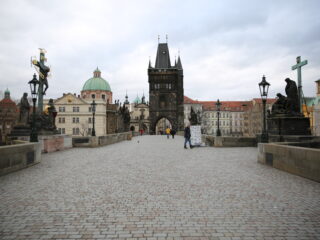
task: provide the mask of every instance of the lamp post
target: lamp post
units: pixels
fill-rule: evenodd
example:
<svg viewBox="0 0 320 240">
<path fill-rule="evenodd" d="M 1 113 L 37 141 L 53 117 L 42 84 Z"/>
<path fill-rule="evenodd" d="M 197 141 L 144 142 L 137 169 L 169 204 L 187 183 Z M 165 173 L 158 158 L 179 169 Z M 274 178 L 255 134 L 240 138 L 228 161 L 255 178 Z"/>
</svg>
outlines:
<svg viewBox="0 0 320 240">
<path fill-rule="evenodd" d="M 30 136 L 30 142 L 38 142 L 38 135 L 36 127 L 36 109 L 35 104 L 36 106 L 37 96 L 38 92 L 39 82 L 37 79 L 36 74 L 34 74 L 33 77 L 34 78 L 27 83 L 31 86 L 30 87 L 32 97 L 33 105 L 33 111 L 32 126 Z"/>
<path fill-rule="evenodd" d="M 262 80 L 259 84 L 259 88 L 262 101 L 263 105 L 263 130 L 261 136 L 261 142 L 263 143 L 267 143 L 268 141 L 268 134 L 266 128 L 266 103 L 267 99 L 268 91 L 270 85 L 266 80 L 265 76 L 263 74 Z"/>
<path fill-rule="evenodd" d="M 95 100 L 93 100 L 92 104 L 91 102 L 91 106 L 93 117 L 92 121 L 93 123 L 92 134 L 90 135 L 95 136 L 96 136 L 95 129 L 95 115 L 96 107 L 97 103 L 96 105 Z"/>
<path fill-rule="evenodd" d="M 220 111 L 221 101 L 220 103 L 219 98 L 216 103 L 217 111 L 218 120 L 218 124 L 217 127 L 218 127 L 217 131 L 216 136 L 221 136 L 220 125 L 219 121 L 220 115 Z"/>
</svg>

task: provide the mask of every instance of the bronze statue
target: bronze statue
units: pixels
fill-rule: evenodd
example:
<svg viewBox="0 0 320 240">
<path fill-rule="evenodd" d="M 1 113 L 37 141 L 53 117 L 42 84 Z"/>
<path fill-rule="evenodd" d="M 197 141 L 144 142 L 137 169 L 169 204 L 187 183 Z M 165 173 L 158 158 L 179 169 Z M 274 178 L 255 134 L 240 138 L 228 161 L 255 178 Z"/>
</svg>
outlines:
<svg viewBox="0 0 320 240">
<path fill-rule="evenodd" d="M 288 113 L 290 113 L 295 114 L 300 112 L 299 100 L 298 93 L 298 89 L 296 84 L 295 81 L 291 80 L 290 78 L 286 78 L 285 80 L 287 83 L 285 90 L 285 91 L 287 95 L 287 106 L 286 108 Z"/>
<path fill-rule="evenodd" d="M 193 125 L 199 125 L 200 123 L 198 114 L 194 111 L 192 107 L 191 106 L 191 111 L 190 115 L 191 115 L 189 119 L 189 120 L 192 126 Z"/>
<path fill-rule="evenodd" d="M 25 125 L 27 125 L 29 121 L 29 117 L 30 105 L 27 98 L 28 94 L 29 93 L 24 93 L 20 101 L 20 109 L 19 122 Z"/>
<path fill-rule="evenodd" d="M 294 115 L 298 115 L 300 111 L 299 102 L 298 91 L 296 83 L 292 80 L 288 78 L 284 79 L 287 83 L 285 90 L 287 96 L 286 97 L 280 93 L 277 94 L 277 98 L 276 102 L 272 105 L 271 115 L 273 116 L 279 114 Z"/>
<path fill-rule="evenodd" d="M 275 103 L 272 106 L 272 114 L 284 114 L 288 111 L 286 110 L 287 104 L 287 98 L 283 95 L 280 93 L 277 94 L 277 99 Z"/>
<path fill-rule="evenodd" d="M 46 91 L 48 88 L 48 80 L 47 82 L 48 73 L 50 72 L 50 68 L 44 64 L 45 60 L 46 62 L 45 53 L 43 49 L 40 49 L 40 61 L 34 60 L 33 59 L 32 63 L 39 68 L 39 79 L 41 84 L 45 85 L 45 88 L 41 94 L 44 95 L 45 95 Z"/>
<path fill-rule="evenodd" d="M 45 109 L 43 113 L 41 119 L 42 117 L 42 124 L 43 129 L 50 130 L 54 130 L 56 129 L 55 120 L 57 113 L 56 109 L 53 102 L 53 99 L 50 99 L 48 103 L 45 107 Z"/>
</svg>

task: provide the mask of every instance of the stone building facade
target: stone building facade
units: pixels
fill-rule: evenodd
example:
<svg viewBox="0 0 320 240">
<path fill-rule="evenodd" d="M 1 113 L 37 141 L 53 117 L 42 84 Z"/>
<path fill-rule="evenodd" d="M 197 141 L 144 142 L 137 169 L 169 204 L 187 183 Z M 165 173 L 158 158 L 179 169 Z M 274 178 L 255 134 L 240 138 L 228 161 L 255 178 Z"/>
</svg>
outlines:
<svg viewBox="0 0 320 240">
<path fill-rule="evenodd" d="M 253 99 L 250 101 L 221 101 L 219 121 L 219 126 L 222 136 L 232 136 L 236 137 L 241 136 L 255 136 L 261 133 L 262 127 L 262 103 L 261 99 Z M 201 122 L 202 132 L 205 134 L 216 135 L 218 127 L 218 116 L 217 112 L 216 101 L 196 101 L 184 96 L 185 108 L 185 120 L 186 122 L 190 114 L 190 110 L 191 106 L 198 110 L 201 110 Z M 275 99 L 267 99 L 267 110 L 274 103 Z"/>
<path fill-rule="evenodd" d="M 316 136 L 320 136 L 320 79 L 314 82 L 316 82 L 316 97 L 314 101 L 313 112 L 312 130 L 312 134 Z"/>
<path fill-rule="evenodd" d="M 87 136 L 92 134 L 93 120 L 92 103 L 94 99 L 96 104 L 95 111 L 95 128 L 96 136 L 100 136 L 116 132 L 117 128 L 117 113 L 119 106 L 116 104 L 112 104 L 112 92 L 109 83 L 101 77 L 101 71 L 97 68 L 94 72 L 94 76 L 86 81 L 83 87 L 80 95 L 68 93 L 57 99 L 55 99 L 54 104 L 57 110 L 56 125 L 58 130 L 61 134 L 65 134 L 77 136 Z"/>
<path fill-rule="evenodd" d="M 263 126 L 263 106 L 262 101 L 260 98 L 256 98 L 251 101 L 251 107 L 247 109 L 248 119 L 248 135 L 251 136 L 256 136 L 257 134 L 261 134 L 261 133 Z M 271 110 L 272 104 L 277 100 L 273 98 L 268 98 L 267 101 L 266 106 L 266 110 Z"/>
<path fill-rule="evenodd" d="M 15 102 L 11 100 L 10 96 L 10 92 L 7 88 L 4 94 L 4 98 L 0 101 L 0 144 L 5 141 L 6 136 L 10 133 L 17 121 L 19 115 L 17 106 Z"/>
<path fill-rule="evenodd" d="M 178 131 L 184 129 L 184 112 L 183 99 L 184 95 L 183 84 L 183 70 L 180 57 L 178 57 L 178 61 L 172 66 L 170 60 L 169 48 L 167 43 L 159 43 L 154 67 L 151 66 L 151 62 L 149 61 L 148 73 L 149 91 L 149 103 L 150 125 L 150 133 L 155 135 L 158 122 L 164 119 L 170 122 L 172 128 Z"/>
</svg>

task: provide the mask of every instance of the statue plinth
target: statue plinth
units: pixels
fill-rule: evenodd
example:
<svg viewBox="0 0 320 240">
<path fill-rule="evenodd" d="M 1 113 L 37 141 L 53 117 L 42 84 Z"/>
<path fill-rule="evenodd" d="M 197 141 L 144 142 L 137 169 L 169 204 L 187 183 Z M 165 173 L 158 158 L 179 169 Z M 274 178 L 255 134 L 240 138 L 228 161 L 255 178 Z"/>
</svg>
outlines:
<svg viewBox="0 0 320 240">
<path fill-rule="evenodd" d="M 14 127 L 9 135 L 9 136 L 13 137 L 18 136 L 30 136 L 31 130 L 31 129 L 30 125 L 20 124 L 15 125 Z"/>
<path fill-rule="evenodd" d="M 277 115 L 269 117 L 267 120 L 268 129 L 268 133 L 271 135 L 277 135 L 281 136 L 286 135 L 311 135 L 310 125 L 310 121 L 309 118 L 301 116 L 289 116 L 285 114 L 277 114 Z"/>
</svg>

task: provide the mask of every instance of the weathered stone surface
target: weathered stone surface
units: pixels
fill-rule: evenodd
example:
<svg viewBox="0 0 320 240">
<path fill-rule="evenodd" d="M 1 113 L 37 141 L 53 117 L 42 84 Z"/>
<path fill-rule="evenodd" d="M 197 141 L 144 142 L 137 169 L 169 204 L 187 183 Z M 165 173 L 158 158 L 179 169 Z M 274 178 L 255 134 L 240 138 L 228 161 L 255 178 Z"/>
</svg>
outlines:
<svg viewBox="0 0 320 240">
<path fill-rule="evenodd" d="M 257 146 L 257 139 L 254 137 L 231 137 L 215 136 L 214 139 L 214 146 L 217 147 L 253 147 Z"/>
<path fill-rule="evenodd" d="M 96 148 L 74 148 L 67 151 L 44 154 L 41 164 L 0 178 L 0 239 L 127 239 L 216 239 L 220 240 L 227 239 L 265 239 L 320 239 L 320 201 L 320 185 L 316 182 L 256 163 L 257 148 L 215 148 L 207 147 L 188 149 L 183 149 L 184 138 L 177 136 L 173 139 L 167 140 L 165 136 L 143 136 L 108 146 Z"/>
<path fill-rule="evenodd" d="M 18 141 L 16 140 L 17 144 L 5 146 L 0 146 L 0 176 L 17 170 L 31 166 L 41 161 L 41 148 L 40 143 L 33 143 Z"/>
<path fill-rule="evenodd" d="M 277 116 L 275 117 L 267 118 L 268 132 L 271 135 L 311 135 L 310 124 L 310 119 L 305 117 L 297 116 L 296 117 L 292 116 Z"/>
<path fill-rule="evenodd" d="M 258 162 L 265 164 L 270 165 L 281 170 L 289 172 L 315 181 L 320 182 L 320 149 L 295 146 L 285 145 L 285 143 L 279 144 L 267 144 L 259 143 L 258 148 Z M 297 143 L 295 144 L 299 145 L 302 143 Z M 312 145 L 316 145 L 316 143 L 310 144 Z"/>
<path fill-rule="evenodd" d="M 108 145 L 113 144 L 118 142 L 127 140 L 131 140 L 132 136 L 132 132 L 123 132 L 125 133 L 110 134 L 103 136 L 99 136 L 91 137 L 93 136 L 83 137 L 73 137 L 72 139 L 74 148 L 75 147 L 96 147 Z"/>
</svg>

